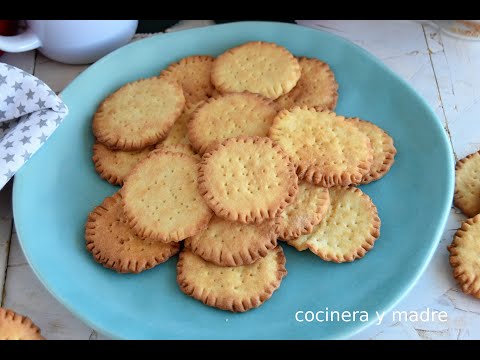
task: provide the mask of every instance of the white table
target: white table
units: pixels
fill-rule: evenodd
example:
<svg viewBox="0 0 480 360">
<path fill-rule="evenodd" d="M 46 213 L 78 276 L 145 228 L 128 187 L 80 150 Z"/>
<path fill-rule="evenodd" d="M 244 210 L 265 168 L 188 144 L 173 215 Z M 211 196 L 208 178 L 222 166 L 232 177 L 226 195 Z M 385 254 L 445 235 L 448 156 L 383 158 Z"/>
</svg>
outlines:
<svg viewBox="0 0 480 360">
<path fill-rule="evenodd" d="M 450 139 L 457 160 L 480 148 L 480 43 L 460 41 L 438 33 L 435 29 L 409 21 L 320 21 L 318 27 L 348 39 L 370 51 L 407 81 L 426 99 L 443 123 Z M 396 306 L 395 310 L 424 310 L 428 308 L 448 311 L 448 322 L 393 322 L 388 314 L 380 326 L 372 326 L 356 335 L 354 339 L 480 339 L 480 301 L 461 292 L 453 279 L 446 248 L 464 216 L 452 207 L 446 228 L 434 257 L 427 270 L 412 291 Z M 56 301 L 41 284 L 24 258 L 15 233 L 11 208 L 11 183 L 0 192 L 0 279 L 1 305 L 28 315 L 40 326 L 47 339 L 99 339 L 104 337 L 83 323 Z M 56 63 L 32 51 L 27 53 L 3 55 L 0 60 L 19 67 L 43 80 L 58 94 L 86 66 L 73 66 Z"/>
</svg>

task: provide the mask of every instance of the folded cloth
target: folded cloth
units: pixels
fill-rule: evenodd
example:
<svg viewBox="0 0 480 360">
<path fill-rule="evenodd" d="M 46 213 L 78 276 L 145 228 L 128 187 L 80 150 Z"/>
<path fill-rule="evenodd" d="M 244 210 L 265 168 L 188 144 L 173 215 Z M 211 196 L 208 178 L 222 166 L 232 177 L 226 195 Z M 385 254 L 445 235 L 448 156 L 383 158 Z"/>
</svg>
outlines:
<svg viewBox="0 0 480 360">
<path fill-rule="evenodd" d="M 48 139 L 68 113 L 68 109 L 62 101 L 47 85 L 37 78 L 20 69 L 0 62 L 0 191 L 9 180 Z"/>
</svg>

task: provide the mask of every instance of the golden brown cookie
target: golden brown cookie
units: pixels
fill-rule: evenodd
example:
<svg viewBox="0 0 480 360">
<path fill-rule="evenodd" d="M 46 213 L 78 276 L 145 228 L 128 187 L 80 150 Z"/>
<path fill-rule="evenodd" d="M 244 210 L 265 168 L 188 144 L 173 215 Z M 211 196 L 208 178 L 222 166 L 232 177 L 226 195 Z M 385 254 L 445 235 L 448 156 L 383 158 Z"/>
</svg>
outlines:
<svg viewBox="0 0 480 360">
<path fill-rule="evenodd" d="M 40 330 L 28 317 L 18 314 L 11 310 L 4 308 L 0 308 L 0 340 L 46 340 L 41 334 Z"/>
<path fill-rule="evenodd" d="M 284 240 L 292 240 L 297 238 L 302 235 L 307 234 L 312 232 L 314 226 L 318 224 L 324 217 L 327 212 L 330 202 L 329 193 L 327 188 L 320 187 L 306 182 L 299 182 L 299 189 L 294 201 L 286 207 L 284 211 L 278 216 L 278 233 L 280 238 Z"/>
<path fill-rule="evenodd" d="M 472 218 L 467 219 L 457 231 L 451 244 L 448 248 L 450 255 L 450 263 L 453 268 L 453 275 L 461 287 L 463 292 L 474 296 L 480 299 L 480 215 L 477 215 Z"/>
<path fill-rule="evenodd" d="M 295 57 L 285 48 L 276 44 L 272 43 L 258 41 L 256 42 L 249 42 L 239 46 L 230 49 L 216 58 L 213 64 L 211 80 L 217 90 L 223 93 L 248 91 L 253 93 L 257 93 L 271 99 L 275 99 L 284 94 L 289 92 L 296 84 L 300 77 L 301 73 L 300 65 Z"/>
<path fill-rule="evenodd" d="M 185 240 L 185 247 L 189 249 L 195 254 L 201 257 L 205 260 L 220 266 L 238 266 L 251 264 L 268 254 L 268 252 L 277 246 L 277 240 L 276 225 L 274 220 L 265 221 L 260 224 L 246 224 L 228 221 L 218 217 L 214 216 L 210 222 L 206 230 Z"/>
<path fill-rule="evenodd" d="M 348 118 L 346 120 L 355 124 L 362 132 L 368 136 L 372 148 L 373 156 L 373 161 L 369 173 L 364 176 L 361 183 L 366 184 L 380 179 L 389 171 L 395 160 L 396 150 L 393 140 L 384 130 L 370 122 L 356 118 Z"/>
<path fill-rule="evenodd" d="M 187 126 L 192 114 L 203 102 L 200 102 L 193 105 L 186 105 L 184 110 L 182 114 L 175 122 L 172 127 L 167 136 L 158 146 L 163 145 L 167 145 L 186 144 L 190 145 L 190 142 L 188 138 L 188 128 Z"/>
<path fill-rule="evenodd" d="M 169 243 L 167 244 L 149 239 L 142 239 L 135 235 L 124 216 L 123 212 L 120 191 L 105 199 L 101 205 L 96 207 L 90 214 L 87 221 L 85 233 L 86 245 L 87 250 L 91 252 L 95 260 L 107 268 L 109 268 L 121 273 L 140 273 L 166 261 L 179 252 L 180 247 L 178 243 Z"/>
<path fill-rule="evenodd" d="M 456 165 L 455 187 L 454 200 L 454 205 L 462 211 L 467 217 L 472 217 L 480 213 L 480 151 L 468 155 L 467 157 L 466 157 L 458 161 Z"/>
<path fill-rule="evenodd" d="M 139 162 L 147 157 L 149 152 L 153 150 L 153 145 L 142 150 L 132 151 L 112 150 L 101 143 L 96 142 L 93 147 L 93 155 L 92 159 L 94 163 L 96 172 L 105 180 L 114 185 L 123 185 L 123 181 L 135 166 Z"/>
<path fill-rule="evenodd" d="M 93 119 L 93 132 L 98 141 L 113 149 L 129 151 L 142 149 L 148 146 L 156 144 L 165 138 L 175 121 L 181 114 L 184 108 L 185 100 L 182 89 L 179 84 L 158 77 L 139 80 L 126 84 L 105 99 L 98 108 Z"/>
<path fill-rule="evenodd" d="M 192 114 L 191 119 L 188 124 L 188 137 L 193 147 L 198 153 L 203 154 L 211 146 L 228 138 L 240 136 L 255 136 L 266 137 L 277 112 L 276 107 L 273 102 L 257 94 L 244 92 L 242 93 L 232 93 L 219 97 L 210 99 L 201 106 Z"/>
<path fill-rule="evenodd" d="M 287 273 L 285 266 L 286 260 L 281 247 L 277 247 L 253 264 L 235 267 L 223 267 L 207 262 L 186 248 L 180 254 L 177 266 L 177 282 L 184 293 L 210 306 L 234 312 L 243 312 L 258 307 L 271 297 L 274 291 L 278 289 L 283 278 Z"/>
<path fill-rule="evenodd" d="M 202 157 L 199 173 L 199 189 L 207 204 L 212 208 L 216 215 L 225 219 L 245 223 L 259 223 L 267 219 L 275 218 L 294 198 L 298 189 L 297 180 L 294 167 L 283 150 L 269 138 L 255 137 L 238 137 L 228 139 L 214 147 Z"/>
<path fill-rule="evenodd" d="M 377 209 L 368 195 L 364 194 L 360 189 L 352 187 L 334 187 L 329 189 L 330 197 L 330 206 L 324 219 L 316 226 L 310 234 L 300 236 L 300 238 L 287 242 L 300 250 L 304 250 L 306 246 L 314 253 L 325 261 L 344 262 L 349 262 L 362 257 L 370 250 L 372 249 L 376 240 L 380 235 L 380 227 L 381 223 L 377 213 Z"/>
<path fill-rule="evenodd" d="M 354 125 L 343 117 L 332 112 L 303 107 L 295 107 L 290 110 L 282 110 L 275 118 L 269 136 L 283 148 L 297 167 L 298 178 L 327 188 L 338 185 L 345 186 L 359 184 L 370 169 L 373 160 L 373 156 L 369 138 Z"/>
<path fill-rule="evenodd" d="M 214 59 L 213 56 L 199 55 L 197 56 L 191 56 L 184 58 L 179 61 L 168 66 L 161 74 L 161 76 L 172 80 L 180 84 L 183 90 L 185 98 L 187 104 L 194 104 L 200 101 L 208 99 L 213 93 L 214 88 L 211 82 L 211 70 Z"/>
<path fill-rule="evenodd" d="M 277 105 L 283 109 L 289 109 L 295 106 L 301 106 L 316 107 L 328 110 L 334 110 L 336 106 L 338 97 L 338 84 L 335 79 L 334 74 L 327 63 L 314 58 L 299 57 L 298 59 L 301 69 L 301 76 L 296 86 L 288 93 L 279 97 L 276 101 Z"/>
<path fill-rule="evenodd" d="M 136 234 L 143 238 L 148 238 L 165 242 L 177 242 L 194 235 L 206 228 L 211 217 L 212 213 L 205 202 L 197 187 L 198 169 L 198 162 L 194 157 L 176 152 L 165 151 L 159 149 L 151 152 L 148 157 L 137 165 L 127 178 L 122 189 L 125 216 Z"/>
<path fill-rule="evenodd" d="M 295 248 L 299 251 L 304 251 L 308 249 L 308 242 L 309 238 L 305 236 L 301 236 L 295 239 L 287 240 L 287 244 L 294 247 Z"/>
</svg>

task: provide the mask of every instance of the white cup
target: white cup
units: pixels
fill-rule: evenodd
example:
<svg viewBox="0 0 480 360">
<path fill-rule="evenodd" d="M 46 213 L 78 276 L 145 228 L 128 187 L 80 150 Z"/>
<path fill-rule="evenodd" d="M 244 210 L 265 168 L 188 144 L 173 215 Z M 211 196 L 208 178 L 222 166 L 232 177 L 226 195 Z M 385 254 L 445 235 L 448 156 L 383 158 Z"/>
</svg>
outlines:
<svg viewBox="0 0 480 360">
<path fill-rule="evenodd" d="M 0 50 L 8 52 L 22 52 L 37 49 L 46 56 L 57 61 L 70 64 L 87 64 L 95 61 L 117 48 L 127 44 L 134 34 L 138 24 L 138 20 L 26 20 L 28 29 L 23 33 L 15 36 L 0 36 Z"/>
</svg>

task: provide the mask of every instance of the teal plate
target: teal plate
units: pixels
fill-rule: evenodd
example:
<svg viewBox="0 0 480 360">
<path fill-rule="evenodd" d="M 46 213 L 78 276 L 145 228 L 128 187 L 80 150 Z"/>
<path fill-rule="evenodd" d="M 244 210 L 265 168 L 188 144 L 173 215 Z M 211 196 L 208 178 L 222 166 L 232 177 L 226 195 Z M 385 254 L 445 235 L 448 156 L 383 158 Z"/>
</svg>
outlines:
<svg viewBox="0 0 480 360">
<path fill-rule="evenodd" d="M 22 248 L 32 268 L 49 291 L 74 314 L 96 329 L 114 338 L 137 339 L 297 339 L 345 338 L 357 332 L 375 319 L 375 312 L 391 309 L 412 287 L 427 265 L 438 243 L 446 221 L 453 195 L 454 163 L 449 143 L 441 123 L 423 99 L 405 82 L 366 51 L 335 35 L 295 25 L 263 22 L 246 22 L 214 26 L 160 35 L 130 44 L 105 57 L 86 70 L 65 89 L 62 96 L 71 112 L 42 149 L 15 175 L 13 198 L 15 223 Z M 331 64 L 339 85 L 338 113 L 370 120 L 383 128 L 394 138 L 398 153 L 394 166 L 382 180 L 362 187 L 377 206 L 382 221 L 381 234 L 373 249 L 361 260 L 346 264 L 327 263 L 308 252 L 299 252 L 285 245 L 288 274 L 278 291 L 261 307 L 243 314 L 235 314 L 208 307 L 182 293 L 176 283 L 175 259 L 138 275 L 120 275 L 97 264 L 85 249 L 84 226 L 88 213 L 116 190 L 97 175 L 91 160 L 92 143 L 91 118 L 102 99 L 123 84 L 144 77 L 154 76 L 170 63 L 189 55 L 204 54 L 217 55 L 234 46 L 252 40 L 272 41 L 285 46 L 295 55 L 319 58 Z M 324 311 L 367 311 L 370 322 L 354 321 L 296 322 L 296 311 Z"/>
</svg>

